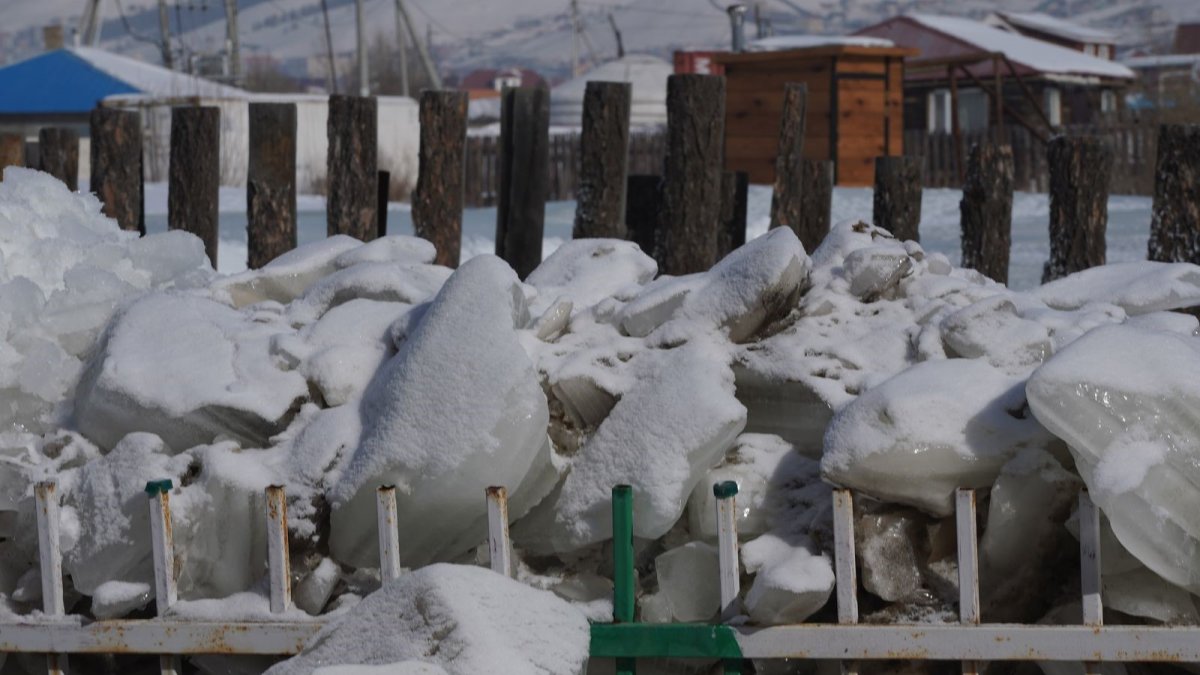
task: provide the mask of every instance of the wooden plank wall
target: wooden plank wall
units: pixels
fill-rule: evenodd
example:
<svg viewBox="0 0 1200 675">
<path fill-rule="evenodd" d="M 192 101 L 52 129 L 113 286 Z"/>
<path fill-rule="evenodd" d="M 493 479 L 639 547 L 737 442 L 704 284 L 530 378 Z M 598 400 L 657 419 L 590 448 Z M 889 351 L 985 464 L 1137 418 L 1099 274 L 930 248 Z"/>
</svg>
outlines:
<svg viewBox="0 0 1200 675">
<path fill-rule="evenodd" d="M 902 62 L 893 65 L 891 58 L 840 56 L 837 61 L 837 127 L 836 168 L 837 184 L 847 186 L 869 186 L 873 184 L 875 157 L 902 154 L 903 148 L 903 79 Z"/>
<path fill-rule="evenodd" d="M 751 183 L 768 184 L 774 182 L 774 166 L 778 148 L 784 84 L 790 82 L 804 82 L 808 88 L 805 148 L 805 156 L 814 159 L 830 159 L 830 115 L 832 99 L 832 57 L 823 57 L 807 61 L 775 64 L 751 63 L 731 63 L 726 65 L 726 170 L 747 172 Z"/>
</svg>

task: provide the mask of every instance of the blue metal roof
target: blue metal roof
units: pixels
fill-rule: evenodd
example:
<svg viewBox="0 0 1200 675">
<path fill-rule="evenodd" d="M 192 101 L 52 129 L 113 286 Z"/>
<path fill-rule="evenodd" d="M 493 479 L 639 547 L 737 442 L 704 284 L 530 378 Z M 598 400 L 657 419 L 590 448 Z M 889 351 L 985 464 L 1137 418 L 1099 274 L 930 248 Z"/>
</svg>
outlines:
<svg viewBox="0 0 1200 675">
<path fill-rule="evenodd" d="M 0 68 L 0 115 L 11 114 L 49 113 L 58 114 L 86 113 L 94 108 L 101 99 L 112 94 L 141 93 L 137 88 L 98 69 L 85 60 L 65 49 L 59 49 Z"/>
</svg>

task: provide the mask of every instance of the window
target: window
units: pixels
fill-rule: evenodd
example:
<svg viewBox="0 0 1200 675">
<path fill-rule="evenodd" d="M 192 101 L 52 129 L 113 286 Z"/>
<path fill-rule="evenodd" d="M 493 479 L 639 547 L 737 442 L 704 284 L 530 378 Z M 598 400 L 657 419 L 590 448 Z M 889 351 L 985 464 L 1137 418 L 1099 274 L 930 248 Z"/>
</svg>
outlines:
<svg viewBox="0 0 1200 675">
<path fill-rule="evenodd" d="M 1109 89 L 1106 89 L 1101 92 L 1101 113 L 1113 113 L 1117 111 L 1117 97 L 1115 92 Z"/>
<path fill-rule="evenodd" d="M 1043 93 L 1045 113 L 1049 121 L 1052 126 L 1062 126 L 1062 103 L 1061 90 L 1051 87 L 1045 89 Z"/>
<path fill-rule="evenodd" d="M 927 105 L 928 131 L 932 133 L 949 133 L 951 129 L 950 92 L 946 89 L 939 89 L 928 94 Z"/>
<path fill-rule="evenodd" d="M 989 123 L 989 105 L 990 99 L 983 90 L 976 88 L 970 89 L 960 89 L 958 98 L 959 118 L 960 129 L 964 132 L 970 132 L 986 130 Z"/>
</svg>

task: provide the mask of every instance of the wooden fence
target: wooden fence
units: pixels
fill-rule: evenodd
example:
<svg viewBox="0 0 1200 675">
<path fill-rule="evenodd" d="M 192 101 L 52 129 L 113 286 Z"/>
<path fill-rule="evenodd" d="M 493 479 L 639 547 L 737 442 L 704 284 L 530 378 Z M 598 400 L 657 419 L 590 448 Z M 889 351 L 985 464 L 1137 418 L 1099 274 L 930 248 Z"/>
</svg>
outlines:
<svg viewBox="0 0 1200 675">
<path fill-rule="evenodd" d="M 467 139 L 465 175 L 465 204 L 470 207 L 494 206 L 497 200 L 500 149 L 499 136 L 472 136 Z M 554 135 L 550 139 L 550 184 L 549 200 L 555 201 L 575 199 L 578 183 L 580 134 Z M 630 135 L 628 174 L 662 174 L 666 143 L 664 133 L 645 133 Z"/>
<path fill-rule="evenodd" d="M 1063 128 L 1063 133 L 1072 136 L 1090 136 L 1099 138 L 1113 150 L 1114 158 L 1110 190 L 1112 194 L 1148 195 L 1153 194 L 1158 126 L 1154 124 L 1121 122 L 1101 125 L 1080 125 Z M 990 136 L 990 131 L 963 133 L 957 149 L 953 136 L 948 133 L 930 133 L 923 131 L 906 131 L 905 136 L 905 154 L 923 157 L 923 187 L 961 188 L 967 155 L 973 145 Z M 1012 148 L 1014 161 L 1014 183 L 1017 190 L 1036 192 L 1048 192 L 1049 174 L 1045 144 L 1023 127 L 1009 126 L 1005 131 L 1007 141 Z"/>
</svg>

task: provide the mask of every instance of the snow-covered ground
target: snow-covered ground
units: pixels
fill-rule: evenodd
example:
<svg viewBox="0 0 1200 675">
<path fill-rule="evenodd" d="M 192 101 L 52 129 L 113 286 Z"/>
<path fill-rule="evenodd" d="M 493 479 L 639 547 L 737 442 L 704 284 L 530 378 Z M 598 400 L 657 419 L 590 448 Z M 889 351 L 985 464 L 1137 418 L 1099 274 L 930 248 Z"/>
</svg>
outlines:
<svg viewBox="0 0 1200 675">
<path fill-rule="evenodd" d="M 1049 197 L 1045 193 L 1015 193 L 1013 227 L 1009 287 L 1026 290 L 1041 283 L 1042 267 L 1048 256 Z M 1112 196 L 1109 201 L 1108 262 L 1125 262 L 1146 259 L 1151 206 L 1150 197 Z M 945 254 L 956 265 L 961 257 L 959 214 L 960 191 L 948 189 L 928 189 L 923 192 L 921 234 L 923 248 Z M 218 258 L 221 272 L 232 273 L 246 269 L 245 189 L 223 187 L 220 194 L 221 242 Z M 464 212 L 463 260 L 479 254 L 494 253 L 495 208 L 476 208 Z M 851 219 L 872 220 L 872 190 L 868 188 L 834 188 L 831 220 L 835 223 Z M 550 202 L 546 207 L 544 256 L 548 256 L 570 237 L 575 213 L 575 202 Z M 298 199 L 298 237 L 301 245 L 326 237 L 325 202 L 321 196 L 301 195 Z M 765 233 L 769 224 L 771 189 L 765 186 L 750 186 L 748 213 L 748 239 Z M 147 184 L 146 211 L 149 232 L 166 229 L 166 185 Z M 393 202 L 389 207 L 389 233 L 413 234 L 409 205 Z"/>
<path fill-rule="evenodd" d="M 273 667 L 272 674 L 329 675 L 341 664 L 390 665 L 386 672 L 473 675 L 485 669 L 517 675 L 587 674 L 588 621 L 612 617 L 610 489 L 631 484 L 638 555 L 638 619 L 658 623 L 714 620 L 720 610 L 712 484 L 736 480 L 743 580 L 735 621 L 762 626 L 829 618 L 832 589 L 830 485 L 854 488 L 863 621 L 958 623 L 952 506 L 955 487 L 978 488 L 986 516 L 978 547 L 984 622 L 1079 622 L 1076 550 L 1078 493 L 1084 486 L 1101 509 L 1106 623 L 1200 624 L 1192 593 L 1200 593 L 1200 384 L 1200 321 L 1174 309 L 1200 306 L 1200 266 L 1141 261 L 1109 264 L 1020 292 L 953 265 L 950 257 L 853 220 L 836 226 L 815 251 L 806 252 L 786 227 L 765 232 L 704 273 L 668 277 L 631 241 L 564 240 L 523 283 L 499 257 L 478 254 L 454 270 L 431 264 L 435 251 L 426 240 L 394 235 L 365 244 L 344 236 L 317 239 L 255 271 L 223 276 L 210 269 L 198 239 L 184 232 L 125 234 L 99 213 L 100 203 L 38 172 L 13 168 L 0 185 L 0 621 L 18 621 L 41 606 L 32 484 L 52 478 L 59 485 L 67 611 L 89 618 L 121 618 L 153 602 L 153 566 L 144 485 L 170 478 L 180 616 L 212 619 L 267 616 L 265 487 L 286 485 L 296 620 L 319 615 L 328 625 L 300 656 Z M 516 581 L 488 572 L 486 486 L 507 486 Z M 401 578 L 380 584 L 375 491 L 386 484 L 397 490 Z M 929 243 L 953 238 L 954 192 L 929 192 Z M 866 191 L 839 191 L 839 217 L 868 215 Z M 1021 197 L 1020 219 L 1044 214 L 1044 197 Z M 752 236 L 766 228 L 764 191 L 756 190 Z M 556 204 L 551 221 L 569 223 L 570 204 Z M 228 672 L 230 665 L 194 662 L 205 673 Z M 237 216 L 240 193 L 228 192 L 227 215 Z M 303 200 L 321 226 L 319 201 Z"/>
</svg>

